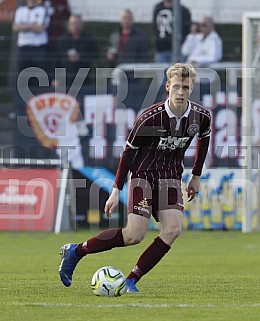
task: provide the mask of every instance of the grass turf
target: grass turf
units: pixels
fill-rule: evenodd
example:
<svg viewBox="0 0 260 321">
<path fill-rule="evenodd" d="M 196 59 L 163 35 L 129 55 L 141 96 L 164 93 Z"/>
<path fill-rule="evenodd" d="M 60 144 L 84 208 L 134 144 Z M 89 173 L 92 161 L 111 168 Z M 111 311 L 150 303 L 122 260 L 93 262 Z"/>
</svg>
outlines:
<svg viewBox="0 0 260 321">
<path fill-rule="evenodd" d="M 95 231 L 81 231 L 76 233 L 63 233 L 59 235 L 30 233 L 0 233 L 1 251 L 0 271 L 1 275 L 0 308 L 0 320 L 20 321 L 81 320 L 95 320 L 102 321 L 127 320 L 131 321 L 144 320 L 168 320 L 243 321 L 255 321 L 259 319 L 260 311 L 260 258 L 259 233 L 243 234 L 239 232 L 184 232 L 164 259 L 147 275 L 138 284 L 141 294 L 126 294 L 117 298 L 97 297 L 93 294 L 90 284 L 93 273 L 103 265 L 113 265 L 119 267 L 126 275 L 133 266 L 141 252 L 153 239 L 158 234 L 152 231 L 148 232 L 144 241 L 138 245 L 88 256 L 81 261 L 74 274 L 73 285 L 69 288 L 64 287 L 58 277 L 58 267 L 60 263 L 59 250 L 60 246 L 68 242 L 80 242 L 95 234 Z"/>
</svg>

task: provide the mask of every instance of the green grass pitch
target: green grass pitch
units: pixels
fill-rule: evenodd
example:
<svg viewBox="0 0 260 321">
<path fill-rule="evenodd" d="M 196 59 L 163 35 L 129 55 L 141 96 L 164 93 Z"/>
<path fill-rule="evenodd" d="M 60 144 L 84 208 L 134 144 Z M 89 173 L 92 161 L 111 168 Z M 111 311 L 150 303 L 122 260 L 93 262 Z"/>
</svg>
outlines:
<svg viewBox="0 0 260 321">
<path fill-rule="evenodd" d="M 133 321 L 142 320 L 221 321 L 255 321 L 260 319 L 260 233 L 244 234 L 237 232 L 183 232 L 167 256 L 147 275 L 137 284 L 142 294 L 126 294 L 117 298 L 97 297 L 93 294 L 90 284 L 93 273 L 103 265 L 113 265 L 120 268 L 126 275 L 133 266 L 139 255 L 158 233 L 154 231 L 148 232 L 145 239 L 141 244 L 127 248 L 115 249 L 107 252 L 88 256 L 80 262 L 74 274 L 73 285 L 69 288 L 64 287 L 58 277 L 58 267 L 60 263 L 59 249 L 62 244 L 69 242 L 79 242 L 85 240 L 97 232 L 80 231 L 76 233 L 63 233 L 59 235 L 48 233 L 0 233 L 1 250 L 0 271 L 0 321 L 48 321 L 55 320 L 70 321 L 84 320 L 111 321 L 120 320 Z"/>
</svg>

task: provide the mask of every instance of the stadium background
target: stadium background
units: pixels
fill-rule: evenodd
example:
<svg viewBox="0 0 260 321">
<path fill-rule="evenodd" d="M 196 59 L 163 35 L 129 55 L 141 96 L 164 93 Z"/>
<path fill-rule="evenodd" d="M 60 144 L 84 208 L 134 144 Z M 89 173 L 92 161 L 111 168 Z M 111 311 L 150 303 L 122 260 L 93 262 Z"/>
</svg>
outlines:
<svg viewBox="0 0 260 321">
<path fill-rule="evenodd" d="M 210 178 L 214 180 L 212 193 L 207 193 L 204 208 L 200 207 L 195 214 L 190 214 L 190 208 L 186 212 L 186 227 L 201 229 L 241 229 L 241 213 L 239 213 L 239 201 L 237 197 L 240 193 L 239 158 L 241 103 L 241 87 L 239 83 L 233 83 L 226 93 L 227 76 L 226 69 L 230 63 L 241 63 L 242 49 L 242 29 L 241 25 L 242 13 L 246 10 L 254 10 L 258 2 L 250 0 L 246 4 L 242 1 L 231 1 L 227 3 L 223 1 L 182 1 L 191 11 L 193 20 L 198 21 L 203 14 L 211 14 L 216 22 L 216 28 L 224 42 L 224 55 L 222 65 L 216 69 L 220 79 L 220 86 L 212 91 L 212 97 L 207 97 L 207 107 L 212 110 L 213 120 L 213 139 L 211 144 L 210 155 L 205 173 L 205 178 Z M 11 30 L 11 24 L 15 1 L 1 1 L 1 30 L 0 43 L 1 48 L 0 61 L 0 90 L 1 112 L 0 126 L 2 133 L 0 140 L 2 157 L 11 145 L 29 146 L 28 144 L 37 145 L 38 141 L 33 136 L 28 140 L 27 136 L 23 137 L 18 133 L 15 123 L 8 119 L 8 115 L 12 110 L 12 89 L 14 84 L 15 38 Z M 88 109 L 86 95 L 90 98 L 96 91 L 92 88 L 84 88 L 77 97 L 80 103 L 83 122 L 87 130 L 80 138 L 84 153 L 85 166 L 104 167 L 105 171 L 99 171 L 99 178 L 106 177 L 108 169 L 112 174 L 115 170 L 122 147 L 115 152 L 111 147 L 116 136 L 117 124 L 113 122 L 106 122 L 101 125 L 106 127 L 101 132 L 110 134 L 105 136 L 109 147 L 102 151 L 100 157 L 92 157 L 91 147 L 97 140 L 93 135 L 93 124 L 95 124 L 95 109 L 93 121 L 88 121 L 86 109 Z M 85 21 L 84 27 L 96 36 L 103 59 L 108 37 L 112 30 L 116 28 L 120 10 L 124 8 L 124 4 L 98 0 L 94 1 L 70 1 L 72 12 L 81 13 Z M 107 196 L 107 189 L 101 191 L 99 208 L 90 208 L 90 201 L 87 197 L 89 189 L 87 188 L 78 189 L 77 214 L 79 226 L 101 225 L 105 222 L 102 211 L 102 204 Z M 135 20 L 138 26 L 146 32 L 152 45 L 151 21 L 152 7 L 157 1 L 133 1 L 128 2 L 127 6 L 136 13 Z M 131 115 L 125 125 L 130 128 L 131 121 L 138 112 L 136 106 L 141 105 L 150 83 L 144 83 L 140 86 L 130 88 L 125 104 Z M 218 220 L 214 226 L 209 210 L 214 190 L 219 197 Z M 88 179 L 87 186 L 91 185 L 94 179 L 90 177 L 91 170 L 73 170 L 74 178 Z M 223 189 L 222 184 L 227 182 L 230 189 L 226 198 L 220 193 Z M 26 115 L 23 100 L 16 103 L 21 105 L 22 114 Z M 193 149 L 186 165 L 192 165 Z M 113 85 L 108 90 L 108 101 L 113 93 Z M 41 94 L 47 91 L 41 89 L 38 93 L 36 88 L 35 94 Z M 101 57 L 99 64 L 102 69 L 103 62 Z M 233 201 L 225 204 L 230 196 Z M 113 99 L 110 106 L 112 114 L 113 104 Z M 234 124 L 236 124 L 236 133 L 234 134 Z M 126 205 L 122 199 L 122 208 Z M 157 228 L 152 223 L 151 228 Z M 221 174 L 217 169 L 221 167 Z M 151 59 L 154 54 L 151 50 Z M 233 184 L 235 178 L 237 182 Z"/>
</svg>

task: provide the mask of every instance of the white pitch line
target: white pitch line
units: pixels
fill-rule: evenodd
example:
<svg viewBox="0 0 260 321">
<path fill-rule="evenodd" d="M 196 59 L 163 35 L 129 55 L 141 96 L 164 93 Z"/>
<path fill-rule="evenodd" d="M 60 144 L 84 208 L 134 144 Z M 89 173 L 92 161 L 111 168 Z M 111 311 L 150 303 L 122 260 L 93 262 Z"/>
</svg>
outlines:
<svg viewBox="0 0 260 321">
<path fill-rule="evenodd" d="M 243 305 L 236 304 L 230 305 L 224 304 L 220 305 L 212 304 L 159 304 L 149 304 L 135 303 L 125 304 L 121 303 L 117 304 L 81 304 L 63 303 L 59 303 L 37 302 L 31 303 L 21 302 L 14 302 L 7 305 L 22 306 L 31 306 L 54 307 L 58 307 L 69 308 L 73 307 L 80 308 L 97 308 L 95 307 L 104 308 L 123 308 L 127 307 L 142 308 L 185 308 L 185 309 L 190 308 L 247 308 L 260 308 L 260 303 L 250 304 L 241 304 Z M 119 299 L 118 297 L 114 299 Z M 112 299 L 114 298 L 109 298 Z"/>
</svg>

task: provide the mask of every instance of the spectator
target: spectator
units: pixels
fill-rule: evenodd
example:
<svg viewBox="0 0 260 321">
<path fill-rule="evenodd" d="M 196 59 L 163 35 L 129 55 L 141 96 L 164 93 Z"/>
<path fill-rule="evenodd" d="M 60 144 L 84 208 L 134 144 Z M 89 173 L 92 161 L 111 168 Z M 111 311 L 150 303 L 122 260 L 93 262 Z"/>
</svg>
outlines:
<svg viewBox="0 0 260 321">
<path fill-rule="evenodd" d="M 153 27 L 155 38 L 155 61 L 159 63 L 170 63 L 172 60 L 172 41 L 173 23 L 174 9 L 172 6 L 172 0 L 164 0 L 155 5 L 153 12 Z M 190 30 L 191 20 L 191 15 L 189 10 L 185 7 L 181 5 L 181 17 L 182 27 L 181 44 L 188 34 Z"/>
<path fill-rule="evenodd" d="M 42 0 L 27 0 L 25 6 L 19 6 L 16 10 L 13 25 L 13 31 L 18 33 L 17 44 L 18 49 L 17 56 L 17 68 L 19 73 L 28 67 L 37 67 L 41 68 L 45 70 L 46 64 L 46 58 L 48 41 L 48 37 L 47 30 L 49 23 L 49 18 L 46 12 L 46 8 L 42 4 Z"/>
<path fill-rule="evenodd" d="M 83 32 L 83 21 L 79 15 L 71 14 L 68 20 L 68 25 L 67 32 L 59 38 L 57 43 L 56 56 L 56 60 L 55 67 L 62 68 L 66 68 L 66 79 L 59 78 L 54 80 L 54 85 L 58 85 L 65 82 L 66 80 L 66 84 L 69 88 L 71 86 L 77 74 L 81 68 L 91 68 L 88 74 L 84 73 L 79 75 L 85 79 L 82 79 L 83 85 L 91 84 L 94 78 L 95 64 L 99 57 L 98 49 L 96 41 L 92 34 Z"/>
<path fill-rule="evenodd" d="M 145 35 L 139 29 L 134 26 L 134 21 L 132 12 L 128 9 L 124 9 L 120 16 L 120 25 L 119 30 L 112 33 L 110 37 L 109 45 L 106 56 L 108 62 L 111 68 L 121 63 L 130 63 L 147 62 L 149 59 L 149 51 L 148 46 Z"/>
<path fill-rule="evenodd" d="M 38 80 L 41 74 L 37 74 L 37 70 L 28 69 L 26 73 L 25 68 L 36 67 L 46 71 L 46 63 L 48 40 L 48 35 L 47 30 L 49 23 L 49 18 L 46 13 L 46 9 L 41 0 L 27 0 L 24 4 L 19 5 L 15 12 L 14 19 L 12 26 L 13 32 L 17 34 L 17 46 L 16 69 L 18 77 L 23 70 L 22 78 L 19 83 L 30 86 L 30 88 L 38 86 Z M 17 85 L 15 85 L 13 92 L 13 102 L 14 110 L 7 115 L 10 120 L 15 120 L 19 113 L 25 111 L 20 108 L 19 102 L 19 95 L 17 89 Z"/>
<path fill-rule="evenodd" d="M 51 69 L 55 61 L 55 50 L 57 41 L 60 36 L 64 34 L 67 22 L 70 15 L 70 8 L 67 0 L 56 0 L 48 1 L 50 0 L 45 0 L 44 3 L 47 13 L 50 17 L 50 21 L 48 29 L 48 35 L 49 39 L 48 48 L 48 54 L 47 61 L 48 59 L 47 72 L 51 78 Z"/>
<path fill-rule="evenodd" d="M 203 36 L 189 56 L 188 55 L 187 61 L 197 67 L 206 67 L 213 63 L 220 61 L 222 59 L 223 49 L 222 40 L 218 34 L 215 30 L 214 23 L 212 17 L 204 16 L 201 21 L 200 26 L 201 31 Z"/>
<path fill-rule="evenodd" d="M 194 88 L 193 95 L 193 99 L 203 102 L 205 96 L 210 94 L 215 83 L 218 78 L 216 71 L 210 68 L 210 64 L 215 63 L 222 59 L 223 46 L 222 48 L 222 40 L 218 34 L 215 30 L 214 22 L 212 18 L 208 16 L 204 16 L 200 23 L 200 29 L 203 36 L 189 56 L 187 58 L 187 62 L 191 63 L 195 67 L 197 67 L 197 81 Z M 198 95 L 198 97 L 195 96 Z"/>
<path fill-rule="evenodd" d="M 68 0 L 55 0 L 49 1 L 45 0 L 45 5 L 47 9 L 48 13 L 50 17 L 50 22 L 48 30 L 49 40 L 49 49 L 50 51 L 55 49 L 58 38 L 62 35 L 63 35 L 66 27 L 66 24 L 70 15 L 70 8 L 68 2 Z"/>
<path fill-rule="evenodd" d="M 186 61 L 188 56 L 192 53 L 195 48 L 202 38 L 203 36 L 199 29 L 199 24 L 197 23 L 192 23 L 190 28 L 190 32 L 186 37 L 181 47 L 182 61 Z"/>
</svg>

